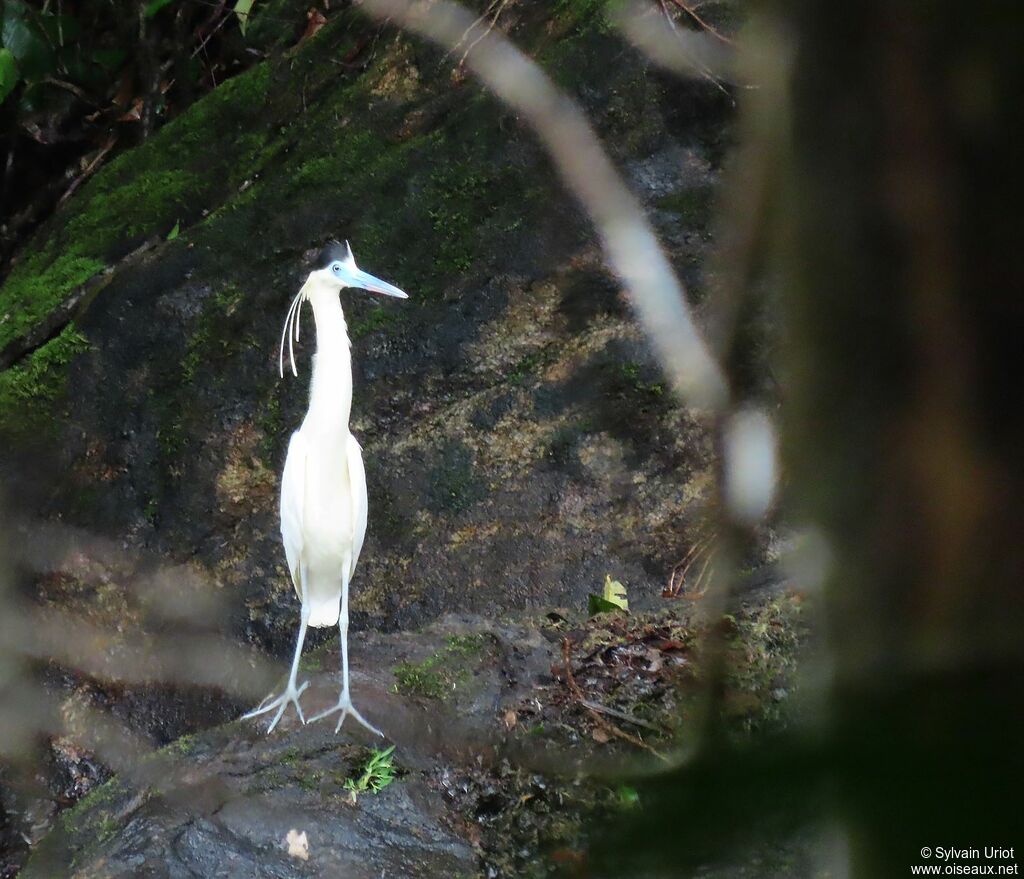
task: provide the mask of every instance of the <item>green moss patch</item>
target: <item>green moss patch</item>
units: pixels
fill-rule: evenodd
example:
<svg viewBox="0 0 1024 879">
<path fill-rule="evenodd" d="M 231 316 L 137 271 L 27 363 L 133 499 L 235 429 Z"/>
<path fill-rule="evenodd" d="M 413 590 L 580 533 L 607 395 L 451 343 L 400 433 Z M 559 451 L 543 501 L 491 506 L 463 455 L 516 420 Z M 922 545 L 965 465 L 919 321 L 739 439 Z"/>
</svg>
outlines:
<svg viewBox="0 0 1024 879">
<path fill-rule="evenodd" d="M 420 302 L 441 297 L 466 276 L 483 273 L 508 248 L 502 243 L 543 205 L 547 184 L 535 178 L 524 186 L 522 169 L 509 160 L 509 144 L 519 136 L 502 129 L 495 103 L 474 85 L 453 100 L 449 82 L 435 74 L 434 58 L 404 36 L 390 41 L 365 70 L 343 70 L 335 63 L 377 26 L 355 12 L 342 11 L 311 40 L 222 84 L 136 149 L 123 153 L 88 181 L 59 215 L 41 229 L 0 288 L 0 348 L 26 333 L 78 287 L 147 240 L 181 230 L 169 247 L 191 247 L 204 278 L 215 286 L 236 275 L 240 263 L 277 273 L 305 248 L 331 233 L 351 238 L 359 261 L 368 267 L 387 266 L 387 275 Z M 369 311 L 353 308 L 353 337 L 386 330 L 401 319 L 394 310 Z M 197 326 L 181 377 L 182 388 L 192 384 L 202 345 L 218 327 Z M 175 455 L 185 446 L 174 423 L 161 428 L 168 454 Z"/>
<path fill-rule="evenodd" d="M 21 438 L 48 428 L 51 414 L 50 406 L 64 398 L 67 392 L 67 367 L 78 354 L 89 349 L 89 341 L 70 323 L 58 336 L 0 374 L 0 436 L 5 435 L 9 438 Z"/>
<path fill-rule="evenodd" d="M 270 63 L 264 63 L 211 92 L 143 145 L 118 157 L 86 184 L 65 210 L 46 226 L 13 269 L 0 290 L 0 316 L 8 315 L 0 325 L 0 347 L 24 333 L 77 288 L 140 242 L 152 236 L 164 237 L 178 221 L 193 222 L 203 211 L 237 187 L 260 164 L 262 148 L 274 133 L 262 116 L 270 78 Z"/>
<path fill-rule="evenodd" d="M 121 781 L 114 779 L 102 785 L 73 807 L 60 816 L 57 831 L 50 832 L 36 849 L 19 875 L 38 878 L 64 875 L 66 864 L 73 868 L 76 864 L 86 862 L 105 844 L 115 837 L 123 823 L 120 808 L 128 792 Z M 77 852 L 73 858 L 70 852 Z"/>
<path fill-rule="evenodd" d="M 439 667 L 441 660 L 436 654 L 419 663 L 400 663 L 393 668 L 396 692 L 436 699 L 442 699 L 453 684 L 450 675 L 446 674 Z"/>
<path fill-rule="evenodd" d="M 706 229 L 710 223 L 713 215 L 715 192 L 715 187 L 708 185 L 685 189 L 661 197 L 657 202 L 657 207 L 679 215 L 687 225 L 702 229 Z"/>
<path fill-rule="evenodd" d="M 472 665 L 476 665 L 489 642 L 487 635 L 477 634 L 449 636 L 443 648 L 420 662 L 402 662 L 392 668 L 395 679 L 394 688 L 395 692 L 432 699 L 443 700 L 467 681 Z"/>
<path fill-rule="evenodd" d="M 67 255 L 53 262 L 38 256 L 18 265 L 0 292 L 0 348 L 29 329 L 36 323 L 46 317 L 55 305 L 62 301 L 67 294 L 84 284 L 104 268 L 106 263 L 94 257 L 75 255 Z"/>
<path fill-rule="evenodd" d="M 807 622 L 804 616 L 801 596 L 785 592 L 762 605 L 749 607 L 727 617 L 726 623 L 733 629 L 729 644 L 729 659 L 723 708 L 731 729 L 745 733 L 777 726 L 785 720 L 784 710 L 795 684 L 799 649 L 807 634 Z"/>
</svg>

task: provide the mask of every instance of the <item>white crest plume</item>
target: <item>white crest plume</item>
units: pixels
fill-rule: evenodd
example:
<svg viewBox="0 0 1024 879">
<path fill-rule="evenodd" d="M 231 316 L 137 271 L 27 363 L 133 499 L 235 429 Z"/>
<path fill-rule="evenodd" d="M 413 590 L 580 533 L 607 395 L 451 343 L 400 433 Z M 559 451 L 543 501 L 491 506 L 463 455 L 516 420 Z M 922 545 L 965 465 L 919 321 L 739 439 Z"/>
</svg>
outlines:
<svg viewBox="0 0 1024 879">
<path fill-rule="evenodd" d="M 305 300 L 305 286 L 303 286 L 293 299 L 287 313 L 281 337 L 279 359 L 279 374 L 283 379 L 284 371 L 284 344 L 287 335 L 291 368 L 294 376 L 298 376 L 294 353 L 294 342 L 299 340 L 301 308 L 302 304 Z"/>
<path fill-rule="evenodd" d="M 324 273 L 321 277 L 330 277 L 332 284 L 337 284 L 338 288 L 359 288 L 375 293 L 403 299 L 409 298 L 404 291 L 358 268 L 350 244 L 346 239 L 344 256 L 342 256 L 340 243 L 332 240 L 320 255 L 321 264 L 318 271 Z M 293 375 L 298 376 L 294 353 L 294 343 L 300 340 L 300 332 L 302 304 L 309 299 L 308 280 L 293 299 L 287 313 L 281 336 L 279 358 L 279 376 L 284 377 L 284 346 L 287 337 L 290 362 Z"/>
</svg>

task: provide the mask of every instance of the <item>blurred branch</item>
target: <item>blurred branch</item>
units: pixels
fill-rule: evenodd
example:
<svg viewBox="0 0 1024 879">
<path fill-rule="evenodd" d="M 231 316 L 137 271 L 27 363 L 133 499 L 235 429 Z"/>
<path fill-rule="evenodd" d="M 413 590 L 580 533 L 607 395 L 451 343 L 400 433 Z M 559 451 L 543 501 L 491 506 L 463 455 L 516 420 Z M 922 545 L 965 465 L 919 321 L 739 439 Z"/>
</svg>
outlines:
<svg viewBox="0 0 1024 879">
<path fill-rule="evenodd" d="M 66 736 L 72 737 L 84 747 L 94 752 L 107 764 L 118 771 L 128 772 L 138 765 L 139 760 L 154 749 L 154 744 L 130 731 L 126 724 L 119 721 L 108 712 L 98 711 L 83 704 L 66 707 L 33 682 L 23 680 L 7 690 L 0 712 L 0 757 L 12 760 L 25 756 L 37 736 L 55 737 Z"/>
<path fill-rule="evenodd" d="M 119 543 L 88 531 L 63 524 L 32 519 L 20 520 L 11 518 L 6 521 L 8 534 L 17 537 L 8 548 L 11 562 L 25 568 L 34 574 L 66 576 L 84 582 L 117 578 L 118 586 L 135 598 L 145 601 L 145 608 L 167 621 L 188 621 L 197 627 L 213 627 L 226 616 L 224 604 L 214 584 L 198 568 L 166 563 L 162 558 L 139 552 L 126 552 Z M 187 591 L 188 601 L 181 600 Z"/>
<path fill-rule="evenodd" d="M 576 103 L 552 84 L 540 67 L 495 30 L 490 30 L 467 52 L 466 63 L 501 100 L 525 117 L 549 152 L 562 177 L 596 224 L 612 267 L 623 282 L 674 388 L 690 405 L 716 410 L 723 408 L 729 396 L 726 380 L 700 335 L 685 300 L 683 288 L 665 256 L 637 200 L 622 181 Z M 412 31 L 450 49 L 458 45 L 463 34 L 473 27 L 475 19 L 466 9 L 446 0 L 428 3 L 405 0 L 362 0 L 359 6 L 378 18 L 393 18 Z"/>
<path fill-rule="evenodd" d="M 452 51 L 462 47 L 474 29 L 487 20 L 487 25 L 480 35 L 474 37 L 468 48 L 464 51 L 459 62 L 460 68 L 464 65 L 467 55 L 479 42 L 485 36 L 495 28 L 502 13 L 511 0 L 491 0 L 483 15 L 477 18 L 470 27 L 465 30 L 462 36 Z"/>
<path fill-rule="evenodd" d="M 265 695 L 267 686 L 280 674 L 281 668 L 237 647 L 233 642 L 219 636 L 176 633 L 173 637 L 125 638 L 119 633 L 91 625 L 75 615 L 52 610 L 17 610 L 9 605 L 0 624 L 0 637 L 8 648 L 37 659 L 52 660 L 92 677 L 118 683 L 153 683 L 157 682 L 220 687 L 240 697 L 247 698 Z"/>
<path fill-rule="evenodd" d="M 737 84 L 735 53 L 731 45 L 724 45 L 707 34 L 677 27 L 666 9 L 657 7 L 645 0 L 631 0 L 621 6 L 613 7 L 609 14 L 613 22 L 632 44 L 656 63 L 669 71 L 688 78 L 705 78 L 724 91 L 722 83 Z"/>
</svg>

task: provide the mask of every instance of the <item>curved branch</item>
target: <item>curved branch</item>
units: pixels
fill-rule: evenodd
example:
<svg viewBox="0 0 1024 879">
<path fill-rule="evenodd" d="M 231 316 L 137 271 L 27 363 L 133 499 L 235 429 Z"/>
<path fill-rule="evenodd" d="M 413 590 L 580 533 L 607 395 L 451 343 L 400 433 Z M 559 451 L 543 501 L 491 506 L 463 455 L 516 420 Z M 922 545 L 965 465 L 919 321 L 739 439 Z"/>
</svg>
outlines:
<svg viewBox="0 0 1024 879">
<path fill-rule="evenodd" d="M 491 30 L 469 49 L 465 61 L 495 95 L 528 121 L 551 156 L 562 177 L 594 221 L 612 267 L 630 293 L 642 323 L 675 390 L 690 404 L 718 411 L 725 407 L 729 396 L 725 378 L 698 331 L 683 294 L 683 288 L 662 251 L 638 201 L 623 183 L 577 104 L 553 85 L 539 67 L 502 35 Z M 394 20 L 408 29 L 450 50 L 473 24 L 476 17 L 451 0 L 362 0 L 360 6 L 375 17 Z"/>
</svg>

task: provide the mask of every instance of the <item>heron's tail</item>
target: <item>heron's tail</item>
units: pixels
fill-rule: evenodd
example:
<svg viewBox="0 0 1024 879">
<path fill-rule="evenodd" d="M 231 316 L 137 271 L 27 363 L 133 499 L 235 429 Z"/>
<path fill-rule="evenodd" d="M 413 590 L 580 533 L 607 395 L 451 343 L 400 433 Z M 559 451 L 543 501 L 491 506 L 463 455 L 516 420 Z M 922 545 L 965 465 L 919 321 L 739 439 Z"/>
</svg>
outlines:
<svg viewBox="0 0 1024 879">
<path fill-rule="evenodd" d="M 308 625 L 315 627 L 331 627 L 339 622 L 341 599 L 348 586 L 346 573 L 351 567 L 351 554 L 345 553 L 341 560 L 340 571 L 335 563 L 318 566 L 307 566 L 303 569 L 306 580 L 304 592 L 309 606 L 309 616 Z"/>
<path fill-rule="evenodd" d="M 321 596 L 314 595 L 309 598 L 310 612 L 308 625 L 314 627 L 331 627 L 338 624 L 340 612 L 340 592 L 333 595 Z"/>
</svg>

